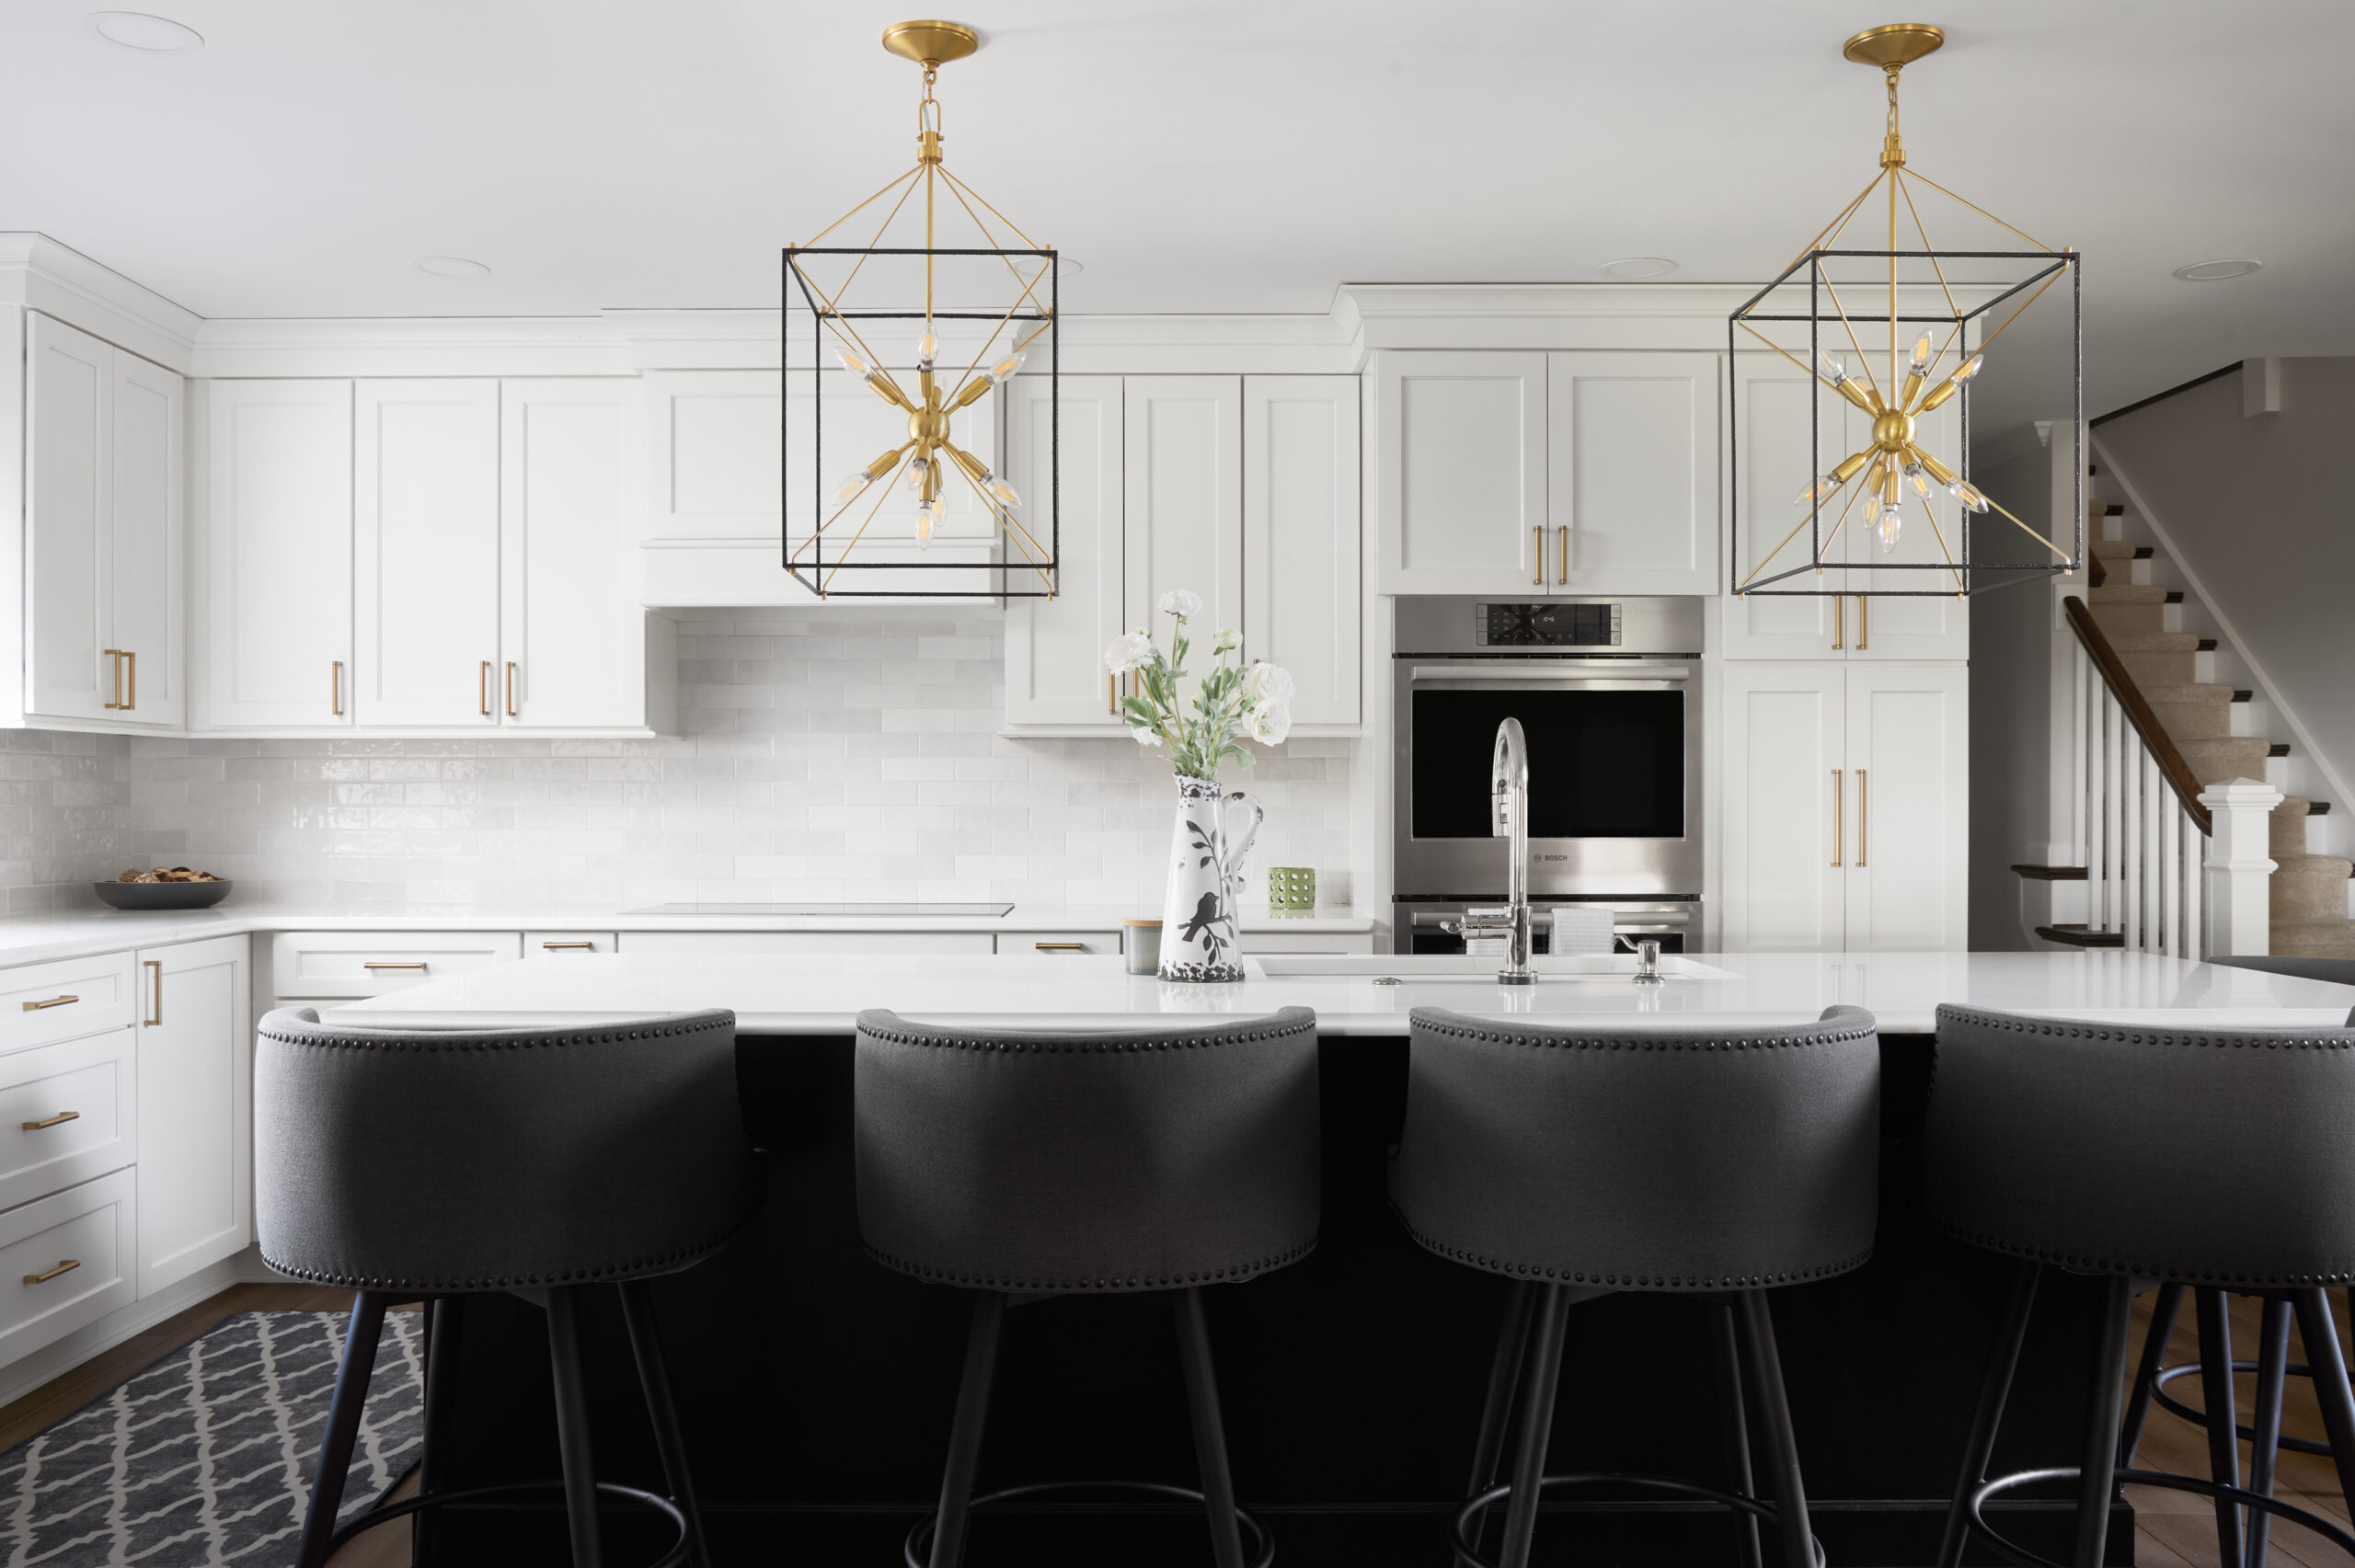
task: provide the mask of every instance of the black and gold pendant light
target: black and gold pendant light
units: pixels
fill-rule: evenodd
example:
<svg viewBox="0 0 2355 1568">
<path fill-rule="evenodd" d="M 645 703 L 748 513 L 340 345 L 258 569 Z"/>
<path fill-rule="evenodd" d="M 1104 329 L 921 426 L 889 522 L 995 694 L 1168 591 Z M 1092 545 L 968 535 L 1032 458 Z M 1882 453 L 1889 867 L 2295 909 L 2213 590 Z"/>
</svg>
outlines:
<svg viewBox="0 0 2355 1568">
<path fill-rule="evenodd" d="M 940 67 L 975 52 L 980 36 L 960 23 L 920 19 L 886 28 L 882 47 L 923 68 L 915 164 L 816 235 L 784 250 L 784 567 L 816 596 L 1051 598 L 1057 586 L 1058 254 L 1034 241 L 946 166 L 942 108 L 933 94 Z M 991 395 L 1026 367 L 1047 380 L 1045 393 L 1022 401 L 1023 432 L 1042 492 L 1029 504 L 993 467 L 1006 401 Z"/>
<path fill-rule="evenodd" d="M 1771 372 L 1733 375 L 1732 590 L 1739 595 L 1960 595 L 2074 570 L 2084 559 L 2084 464 L 2079 462 L 2073 515 L 2040 532 L 1970 478 L 1970 413 L 1972 391 L 1998 338 L 2041 300 L 2048 317 L 2065 311 L 2073 420 L 2084 429 L 2080 255 L 2044 245 L 1911 167 L 1899 131 L 1900 73 L 1943 44 L 1940 28 L 1903 22 L 1865 30 L 1845 41 L 1844 58 L 1884 71 L 1887 122 L 1875 177 L 1815 235 L 1777 279 L 1730 315 L 1728 336 L 1735 365 L 1757 364 L 1769 350 L 1796 370 L 1776 385 Z M 1776 474 L 1801 479 L 1790 513 L 1762 515 L 1761 481 Z M 1933 219 L 1946 240 L 1966 233 L 1982 248 L 1950 249 L 1932 242 Z"/>
</svg>

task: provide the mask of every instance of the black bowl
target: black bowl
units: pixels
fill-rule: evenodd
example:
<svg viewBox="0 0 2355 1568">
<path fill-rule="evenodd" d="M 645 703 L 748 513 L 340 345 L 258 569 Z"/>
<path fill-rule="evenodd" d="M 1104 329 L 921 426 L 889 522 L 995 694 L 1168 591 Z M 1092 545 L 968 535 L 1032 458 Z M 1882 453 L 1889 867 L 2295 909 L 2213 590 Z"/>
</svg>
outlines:
<svg viewBox="0 0 2355 1568">
<path fill-rule="evenodd" d="M 182 910 L 207 908 L 219 903 L 228 896 L 234 884 L 228 880 L 153 883 L 101 881 L 93 884 L 98 898 L 116 909 L 132 910 Z"/>
</svg>

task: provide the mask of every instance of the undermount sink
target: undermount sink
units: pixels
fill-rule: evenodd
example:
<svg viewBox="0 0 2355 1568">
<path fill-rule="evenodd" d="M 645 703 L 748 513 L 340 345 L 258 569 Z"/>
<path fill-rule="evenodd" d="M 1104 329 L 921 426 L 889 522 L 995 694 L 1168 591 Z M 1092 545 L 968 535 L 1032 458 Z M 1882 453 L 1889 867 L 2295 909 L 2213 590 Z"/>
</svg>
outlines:
<svg viewBox="0 0 2355 1568">
<path fill-rule="evenodd" d="M 1388 979 L 1417 983 L 1494 984 L 1502 960 L 1496 956 L 1326 954 L 1248 956 L 1269 979 Z M 1530 963 L 1539 983 L 1631 983 L 1637 960 L 1634 955 L 1534 956 Z M 1729 972 L 1678 956 L 1664 955 L 1658 960 L 1663 980 L 1729 979 L 1737 978 Z"/>
</svg>

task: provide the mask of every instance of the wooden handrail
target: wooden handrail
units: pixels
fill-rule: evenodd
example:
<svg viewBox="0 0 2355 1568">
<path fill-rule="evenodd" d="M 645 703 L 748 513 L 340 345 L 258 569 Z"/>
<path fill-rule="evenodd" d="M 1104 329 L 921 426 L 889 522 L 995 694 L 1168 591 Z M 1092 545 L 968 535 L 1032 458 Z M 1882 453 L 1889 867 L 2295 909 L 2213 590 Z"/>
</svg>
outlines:
<svg viewBox="0 0 2355 1568">
<path fill-rule="evenodd" d="M 2212 835 L 2211 813 L 2197 798 L 2203 787 L 2161 725 L 2129 671 L 2081 599 L 2070 594 L 2062 602 L 2073 631 L 2147 749 L 2157 762 L 2165 778 L 2185 810 L 2203 835 Z"/>
</svg>

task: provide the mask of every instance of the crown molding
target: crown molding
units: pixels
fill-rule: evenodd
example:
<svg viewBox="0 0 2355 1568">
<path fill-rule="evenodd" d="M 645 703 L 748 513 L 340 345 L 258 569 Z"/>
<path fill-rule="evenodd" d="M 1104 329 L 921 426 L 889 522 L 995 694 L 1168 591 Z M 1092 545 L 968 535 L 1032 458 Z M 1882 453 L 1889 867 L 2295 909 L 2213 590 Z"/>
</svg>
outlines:
<svg viewBox="0 0 2355 1568">
<path fill-rule="evenodd" d="M 196 334 L 191 374 L 206 377 L 347 376 L 629 375 L 634 370 L 626 342 L 602 316 L 563 317 L 226 318 L 203 322 Z"/>
<path fill-rule="evenodd" d="M 0 234 L 0 303 L 15 303 L 36 309 L 182 374 L 189 373 L 190 353 L 202 317 L 45 235 L 30 231 Z"/>
</svg>

